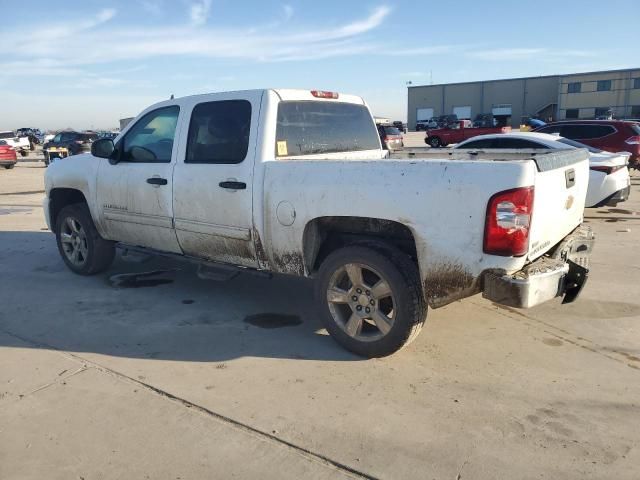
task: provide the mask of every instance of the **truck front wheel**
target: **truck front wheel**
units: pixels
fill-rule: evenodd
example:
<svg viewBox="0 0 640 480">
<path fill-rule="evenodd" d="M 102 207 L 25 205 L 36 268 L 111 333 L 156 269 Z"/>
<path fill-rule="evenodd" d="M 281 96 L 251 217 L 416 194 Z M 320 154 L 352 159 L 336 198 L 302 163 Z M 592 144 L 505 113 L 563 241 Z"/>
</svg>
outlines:
<svg viewBox="0 0 640 480">
<path fill-rule="evenodd" d="M 427 140 L 429 145 L 433 148 L 438 148 L 442 146 L 442 143 L 439 137 L 428 137 L 428 139 Z"/>
<path fill-rule="evenodd" d="M 422 293 L 418 269 L 409 256 L 385 244 L 374 242 L 361 245 L 348 246 L 335 251 L 326 258 L 319 269 L 316 285 L 316 297 L 326 329 L 335 340 L 346 349 L 361 356 L 370 358 L 387 356 L 406 346 L 417 336 L 426 319 L 427 306 Z"/>
<path fill-rule="evenodd" d="M 97 231 L 86 203 L 80 203 L 64 207 L 59 214 L 56 221 L 56 235 L 57 245 L 61 256 L 67 267 L 75 273 L 82 275 L 91 275 L 99 273 L 107 269 L 112 263 L 115 253 L 114 242 L 108 241 L 102 238 Z"/>
</svg>

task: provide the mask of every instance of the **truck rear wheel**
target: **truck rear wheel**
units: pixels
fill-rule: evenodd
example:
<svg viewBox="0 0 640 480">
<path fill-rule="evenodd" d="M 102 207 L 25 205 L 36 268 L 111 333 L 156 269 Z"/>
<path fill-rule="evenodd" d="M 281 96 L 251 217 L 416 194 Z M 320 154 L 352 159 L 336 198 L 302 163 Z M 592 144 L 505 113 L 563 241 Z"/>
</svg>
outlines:
<svg viewBox="0 0 640 480">
<path fill-rule="evenodd" d="M 399 350 L 416 338 L 426 319 L 427 306 L 422 293 L 420 279 L 417 267 L 407 255 L 382 243 L 373 242 L 361 245 L 348 246 L 335 251 L 326 258 L 319 269 L 316 285 L 316 297 L 326 329 L 335 340 L 346 349 L 361 356 L 370 358 L 387 356 Z"/>
<path fill-rule="evenodd" d="M 105 271 L 111 264 L 115 255 L 115 243 L 102 238 L 97 231 L 86 203 L 80 203 L 64 207 L 57 217 L 55 230 L 57 243 L 60 254 L 67 267 L 75 273 L 82 275 L 93 275 Z"/>
</svg>

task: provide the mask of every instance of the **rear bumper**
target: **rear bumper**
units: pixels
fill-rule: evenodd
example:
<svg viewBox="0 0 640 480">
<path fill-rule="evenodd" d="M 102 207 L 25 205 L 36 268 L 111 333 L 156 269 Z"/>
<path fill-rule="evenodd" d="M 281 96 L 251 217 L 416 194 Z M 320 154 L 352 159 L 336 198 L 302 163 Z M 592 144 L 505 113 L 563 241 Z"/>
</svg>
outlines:
<svg viewBox="0 0 640 480">
<path fill-rule="evenodd" d="M 615 206 L 619 203 L 628 200 L 630 193 L 630 185 L 620 190 L 608 198 L 606 202 L 606 206 Z"/>
<path fill-rule="evenodd" d="M 573 302 L 578 296 L 586 282 L 588 275 L 589 258 L 594 244 L 594 235 L 589 227 L 581 226 L 565 238 L 556 248 L 551 256 L 544 256 L 527 265 L 524 269 L 513 274 L 501 274 L 493 272 L 485 272 L 483 279 L 483 297 L 500 304 L 518 308 L 529 308 L 560 296 L 564 297 L 563 303 Z"/>
</svg>

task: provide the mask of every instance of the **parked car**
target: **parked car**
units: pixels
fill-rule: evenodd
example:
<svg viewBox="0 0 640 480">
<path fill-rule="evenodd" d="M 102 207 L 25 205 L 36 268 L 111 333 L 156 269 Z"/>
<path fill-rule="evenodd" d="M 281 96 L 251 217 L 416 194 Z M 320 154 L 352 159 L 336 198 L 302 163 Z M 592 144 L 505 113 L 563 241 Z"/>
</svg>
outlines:
<svg viewBox="0 0 640 480">
<path fill-rule="evenodd" d="M 461 120 L 456 124 L 448 127 L 429 130 L 425 138 L 425 143 L 434 148 L 443 147 L 452 144 L 458 143 L 470 138 L 480 135 L 495 133 L 506 133 L 511 131 L 511 127 L 492 127 L 478 128 L 472 127 L 472 123 L 468 120 Z"/>
<path fill-rule="evenodd" d="M 11 146 L 4 140 L 0 140 L 0 166 L 2 166 L 6 169 L 13 169 L 17 161 L 17 157 L 15 149 Z"/>
<path fill-rule="evenodd" d="M 377 127 L 379 135 L 381 140 L 382 146 L 385 150 L 394 151 L 402 149 L 404 147 L 403 140 L 403 136 L 401 131 L 397 128 L 393 126 L 385 125 L 378 125 Z"/>
<path fill-rule="evenodd" d="M 480 113 L 476 115 L 473 121 L 473 128 L 489 128 L 497 126 L 497 121 L 493 114 L 489 113 Z"/>
<path fill-rule="evenodd" d="M 610 152 L 627 152 L 631 153 L 630 162 L 630 167 L 640 169 L 640 124 L 635 122 L 616 120 L 567 120 L 550 123 L 533 131 L 552 134 L 558 134 L 563 137 L 578 141 L 587 145 Z"/>
<path fill-rule="evenodd" d="M 27 156 L 30 149 L 30 143 L 28 138 L 24 137 L 19 137 L 12 131 L 0 131 L 0 140 L 4 140 L 7 144 L 11 146 L 24 157 Z"/>
<path fill-rule="evenodd" d="M 416 125 L 416 131 L 426 130 L 438 128 L 443 128 L 452 123 L 457 123 L 458 121 L 457 115 L 444 115 L 442 116 L 434 117 L 428 120 L 418 121 Z"/>
<path fill-rule="evenodd" d="M 91 148 L 91 143 L 99 137 L 94 133 L 84 133 L 72 131 L 65 131 L 56 134 L 52 140 L 43 145 L 44 162 L 47 166 L 56 159 L 62 158 L 83 153 L 90 152 Z"/>
<path fill-rule="evenodd" d="M 401 121 L 393 121 L 392 124 L 392 126 L 396 127 L 401 133 L 405 134 L 408 132 L 408 128 L 407 124 Z"/>
<path fill-rule="evenodd" d="M 433 128 L 438 125 L 432 120 L 434 119 L 430 119 L 428 120 L 421 120 L 417 121 L 415 128 L 416 131 L 425 131 L 429 128 Z"/>
<path fill-rule="evenodd" d="M 39 129 L 35 128 L 24 127 L 16 130 L 16 135 L 19 137 L 26 137 L 29 139 L 31 146 L 31 150 L 34 150 L 36 145 L 44 143 L 44 135 Z"/>
<path fill-rule="evenodd" d="M 505 149 L 568 150 L 580 148 L 589 150 L 590 162 L 589 183 L 585 206 L 590 207 L 615 206 L 619 203 L 627 200 L 630 192 L 630 178 L 627 166 L 630 154 L 626 153 L 611 153 L 565 138 L 549 134 L 529 132 L 514 132 L 516 133 L 478 136 L 457 145 L 455 149 L 472 149 L 476 150 L 497 149 Z"/>
<path fill-rule="evenodd" d="M 268 89 L 208 94 L 167 100 L 148 107 L 122 131 L 116 142 L 105 138 L 92 143 L 92 152 L 52 163 L 45 175 L 44 216 L 56 237 L 59 253 L 70 270 L 87 276 L 106 270 L 112 262 L 117 242 L 124 248 L 186 258 L 199 263 L 202 276 L 210 275 L 217 263 L 226 264 L 217 276 L 233 267 L 315 277 L 316 306 L 330 335 L 346 348 L 367 358 L 392 354 L 415 338 L 426 318 L 427 304 L 435 308 L 477 293 L 499 304 L 526 308 L 563 295 L 565 303 L 576 299 L 584 282 L 593 241 L 589 228 L 581 226 L 588 181 L 588 157 L 585 151 L 575 150 L 510 161 L 439 161 L 392 159 L 382 149 L 372 114 L 361 97 L 322 91 Z"/>
<path fill-rule="evenodd" d="M 108 138 L 113 139 L 117 137 L 118 133 L 119 132 L 107 131 L 98 131 L 100 132 L 96 132 L 98 138 L 102 139 L 103 138 Z"/>
</svg>

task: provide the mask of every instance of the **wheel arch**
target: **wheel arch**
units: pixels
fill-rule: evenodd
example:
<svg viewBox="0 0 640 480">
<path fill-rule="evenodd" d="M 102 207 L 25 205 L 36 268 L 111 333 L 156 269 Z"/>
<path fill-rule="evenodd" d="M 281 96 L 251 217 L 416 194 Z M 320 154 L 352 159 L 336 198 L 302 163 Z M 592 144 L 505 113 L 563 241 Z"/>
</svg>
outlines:
<svg viewBox="0 0 640 480">
<path fill-rule="evenodd" d="M 349 216 L 325 216 L 312 219 L 305 226 L 303 237 L 303 260 L 307 271 L 310 275 L 317 271 L 323 260 L 332 252 L 339 248 L 368 241 L 375 241 L 387 243 L 406 254 L 419 266 L 416 242 L 412 229 L 400 222 L 380 218 Z"/>
<path fill-rule="evenodd" d="M 61 210 L 68 205 L 79 203 L 84 203 L 89 206 L 86 196 L 81 190 L 73 188 L 54 188 L 49 193 L 49 215 L 50 225 L 52 226 L 52 230 L 55 229 L 57 218 Z"/>
</svg>

